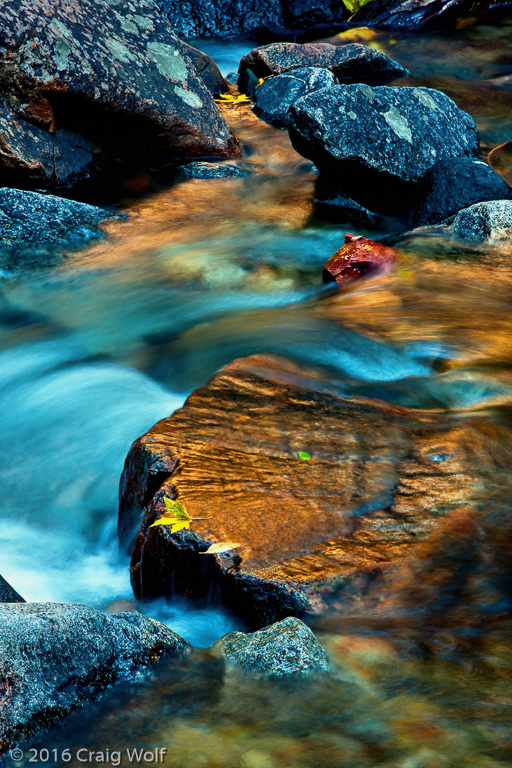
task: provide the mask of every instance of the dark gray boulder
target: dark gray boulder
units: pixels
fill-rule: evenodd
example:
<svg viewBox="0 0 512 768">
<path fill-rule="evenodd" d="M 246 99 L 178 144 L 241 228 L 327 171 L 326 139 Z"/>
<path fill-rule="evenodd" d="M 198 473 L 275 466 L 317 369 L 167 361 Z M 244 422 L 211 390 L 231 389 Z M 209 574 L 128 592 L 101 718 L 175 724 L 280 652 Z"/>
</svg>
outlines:
<svg viewBox="0 0 512 768">
<path fill-rule="evenodd" d="M 255 75 L 253 71 L 249 69 L 245 69 L 238 74 L 237 85 L 240 92 L 245 94 L 254 99 L 255 92 L 259 85 L 260 80 L 257 75 Z"/>
<path fill-rule="evenodd" d="M 337 79 L 333 73 L 327 69 L 312 67 L 303 67 L 266 79 L 256 88 L 254 96 L 254 110 L 259 117 L 271 124 L 281 127 L 287 126 L 289 108 L 296 100 L 310 92 L 337 84 Z"/>
<path fill-rule="evenodd" d="M 98 223 L 114 215 L 105 209 L 79 202 L 41 193 L 9 188 L 0 188 L 0 248 L 17 247 L 21 245 L 35 245 L 54 244 L 65 245 L 80 244 L 99 236 Z"/>
<path fill-rule="evenodd" d="M 227 83 L 214 60 L 207 54 L 183 41 L 181 41 L 185 51 L 191 60 L 198 75 L 213 96 L 217 96 L 222 93 L 225 93 L 228 89 Z"/>
<path fill-rule="evenodd" d="M 26 601 L 21 597 L 0 574 L 0 603 L 22 603 Z"/>
<path fill-rule="evenodd" d="M 177 34 L 184 38 L 201 37 L 212 37 L 231 38 L 256 33 L 261 30 L 273 30 L 277 33 L 287 29 L 281 0 L 246 0 L 242 3 L 238 0 L 157 0 L 157 3 L 164 12 Z"/>
<path fill-rule="evenodd" d="M 323 673 L 329 671 L 329 662 L 326 652 L 313 633 L 302 621 L 294 617 L 290 617 L 252 633 L 233 632 L 224 636 L 214 644 L 213 651 L 222 654 L 226 659 L 228 666 L 271 676 L 308 675 L 315 673 Z"/>
<path fill-rule="evenodd" d="M 0 753 L 17 740 L 25 737 L 83 705 L 116 681 L 128 678 L 141 668 L 157 661 L 164 654 L 176 655 L 185 653 L 189 647 L 187 643 L 165 626 L 132 611 L 108 616 L 82 604 L 31 603 L 0 604 L 0 690 L 3 701 L 0 711 Z"/>
<path fill-rule="evenodd" d="M 176 36 L 167 20 L 150 0 L 125 0 L 121 3 L 107 0 L 83 0 L 71 7 L 67 0 L 13 0 L 0 5 L 0 165 L 4 184 L 54 190 L 67 187 L 118 167 L 158 166 L 169 159 L 208 156 L 228 157 L 238 152 L 238 146 L 208 89 L 198 75 L 185 46 Z"/>
<path fill-rule="evenodd" d="M 502 200 L 510 197 L 512 190 L 504 179 L 500 176 L 486 163 L 478 159 L 468 158 L 453 158 L 439 161 L 427 172 L 422 183 L 423 193 L 414 216 L 414 222 L 419 225 L 438 224 L 454 215 L 459 211 L 476 203 L 492 200 Z"/>
<path fill-rule="evenodd" d="M 477 203 L 460 211 L 455 217 L 451 225 L 451 231 L 459 237 L 476 242 L 512 240 L 512 200 L 495 200 Z"/>
<path fill-rule="evenodd" d="M 326 68 L 333 72 L 340 81 L 351 82 L 363 82 L 375 84 L 382 84 L 394 79 L 409 76 L 409 72 L 397 62 L 392 60 L 381 51 L 356 43 L 338 46 L 325 43 L 311 43 L 301 44 L 285 42 L 274 43 L 256 48 L 241 59 L 239 71 L 251 70 L 258 78 L 281 74 L 297 68 L 310 67 L 319 67 Z"/>
<path fill-rule="evenodd" d="M 363 187 L 390 191 L 392 182 L 403 184 L 418 182 L 437 161 L 445 158 L 476 155 L 479 145 L 477 128 L 472 117 L 458 108 L 451 99 L 439 91 L 426 88 L 371 87 L 365 84 L 336 85 L 313 92 L 296 101 L 289 110 L 289 130 L 293 146 L 299 153 L 313 161 L 321 171 L 331 176 L 338 176 L 341 184 L 345 180 Z"/>
</svg>

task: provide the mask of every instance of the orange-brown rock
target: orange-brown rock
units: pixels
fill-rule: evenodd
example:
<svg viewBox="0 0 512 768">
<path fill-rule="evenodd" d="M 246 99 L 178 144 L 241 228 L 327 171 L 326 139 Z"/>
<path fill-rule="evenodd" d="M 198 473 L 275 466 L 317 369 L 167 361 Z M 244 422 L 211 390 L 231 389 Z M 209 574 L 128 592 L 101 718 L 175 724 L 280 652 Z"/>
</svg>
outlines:
<svg viewBox="0 0 512 768">
<path fill-rule="evenodd" d="M 344 245 L 325 263 L 322 271 L 323 281 L 327 283 L 331 282 L 344 283 L 353 281 L 379 271 L 384 271 L 390 268 L 395 262 L 398 255 L 398 250 L 383 245 L 362 236 L 356 236 L 346 233 Z"/>
<path fill-rule="evenodd" d="M 376 578 L 414 551 L 418 543 L 433 535 L 447 517 L 461 510 L 475 515 L 503 494 L 510 471 L 512 441 L 507 426 L 492 425 L 480 414 L 451 415 L 413 410 L 370 399 L 347 399 L 329 390 L 324 381 L 281 359 L 255 355 L 230 364 L 189 397 L 183 408 L 157 424 L 134 444 L 127 459 L 121 483 L 120 536 L 125 542 L 143 517 L 133 553 L 131 571 L 135 594 L 143 599 L 176 591 L 195 597 L 219 597 L 253 625 L 263 625 L 286 616 L 320 614 L 329 608 L 365 592 Z M 164 508 L 165 498 L 179 498 L 194 519 L 191 529 L 172 534 L 167 526 L 150 527 Z M 238 549 L 219 555 L 202 555 L 210 543 L 238 542 Z M 311 459 L 302 461 L 298 453 L 307 452 Z"/>
</svg>

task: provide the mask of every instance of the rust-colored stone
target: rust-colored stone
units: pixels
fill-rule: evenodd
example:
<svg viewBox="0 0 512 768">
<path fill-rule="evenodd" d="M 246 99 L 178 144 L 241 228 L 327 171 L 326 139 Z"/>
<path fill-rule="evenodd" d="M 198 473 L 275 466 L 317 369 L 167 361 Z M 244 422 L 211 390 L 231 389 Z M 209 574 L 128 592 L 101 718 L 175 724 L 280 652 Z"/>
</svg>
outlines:
<svg viewBox="0 0 512 768">
<path fill-rule="evenodd" d="M 189 397 L 184 407 L 135 442 L 126 461 L 121 487 L 120 533 L 125 542 L 143 517 L 134 549 L 131 570 L 135 595 L 144 598 L 180 591 L 196 598 L 216 594 L 253 624 L 261 626 L 288 615 L 320 614 L 354 594 L 364 593 L 377 576 L 407 556 L 420 541 L 433 534 L 445 517 L 461 509 L 476 513 L 501 494 L 512 456 L 509 428 L 491 427 L 477 414 L 449 418 L 439 413 L 407 409 L 371 399 L 347 399 L 325 390 L 322 380 L 281 359 L 255 356 L 232 363 Z M 190 530 L 171 535 L 168 527 L 149 527 L 164 508 L 164 497 L 180 499 L 195 520 Z M 201 556 L 209 544 L 228 541 L 240 543 L 240 548 L 222 555 Z M 301 450 L 310 454 L 310 461 L 298 458 Z"/>
<path fill-rule="evenodd" d="M 327 283 L 331 282 L 346 283 L 359 279 L 373 273 L 389 269 L 394 263 L 398 255 L 398 250 L 383 245 L 362 236 L 356 236 L 346 233 L 344 245 L 325 263 L 322 272 L 323 280 Z"/>
</svg>

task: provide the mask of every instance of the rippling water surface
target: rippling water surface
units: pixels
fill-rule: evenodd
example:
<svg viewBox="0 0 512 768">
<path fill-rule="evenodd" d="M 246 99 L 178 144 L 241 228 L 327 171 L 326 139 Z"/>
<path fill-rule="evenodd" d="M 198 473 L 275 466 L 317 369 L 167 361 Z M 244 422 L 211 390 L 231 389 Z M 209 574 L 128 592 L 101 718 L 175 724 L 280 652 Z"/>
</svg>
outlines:
<svg viewBox="0 0 512 768">
<path fill-rule="evenodd" d="M 291 150 L 286 132 L 264 125 L 244 107 L 228 115 L 257 171 L 253 178 L 186 182 L 126 201 L 129 217 L 106 224 L 107 239 L 46 265 L 37 256 L 5 265 L 0 284 L 0 424 L 1 572 L 27 600 L 83 601 L 109 611 L 132 605 L 127 560 L 116 548 L 116 510 L 119 475 L 131 442 L 157 421 L 180 406 L 189 392 L 234 358 L 258 352 L 278 354 L 321 372 L 331 387 L 422 408 L 477 411 L 490 421 L 508 422 L 512 395 L 512 246 L 479 249 L 437 238 L 400 236 L 400 223 L 391 221 L 386 232 L 361 232 L 395 242 L 403 253 L 398 271 L 335 296 L 321 285 L 321 266 L 342 242 L 347 228 L 316 220 L 311 212 L 315 178 L 310 164 Z M 499 635 L 476 659 L 455 653 L 448 659 L 428 659 L 396 649 L 385 628 L 350 631 L 334 622 L 317 628 L 338 667 L 338 677 L 309 684 L 256 682 L 233 675 L 223 678 L 216 662 L 204 652 L 185 662 L 165 664 L 140 681 L 115 688 L 97 705 L 75 716 L 43 740 L 56 746 L 122 749 L 127 746 L 167 747 L 169 765 L 258 768 L 360 766 L 427 768 L 466 766 L 496 768 L 512 764 L 511 739 L 510 645 Z M 441 88 L 478 119 L 483 151 L 512 138 L 512 89 L 499 79 L 512 74 L 512 25 L 496 28 L 474 27 L 449 35 L 409 36 L 375 33 L 371 41 L 414 71 L 415 82 Z M 203 649 L 241 622 L 218 607 L 163 601 L 141 607 Z M 209 42 L 203 45 L 228 73 L 251 44 Z"/>
</svg>

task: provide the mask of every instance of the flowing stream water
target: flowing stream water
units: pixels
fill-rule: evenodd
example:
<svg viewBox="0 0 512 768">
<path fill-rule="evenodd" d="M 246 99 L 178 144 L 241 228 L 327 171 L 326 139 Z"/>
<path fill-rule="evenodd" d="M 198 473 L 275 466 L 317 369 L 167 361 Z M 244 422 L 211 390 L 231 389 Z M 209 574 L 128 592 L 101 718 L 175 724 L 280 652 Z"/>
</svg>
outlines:
<svg viewBox="0 0 512 768">
<path fill-rule="evenodd" d="M 315 178 L 309 163 L 291 150 L 286 132 L 260 123 L 245 106 L 229 116 L 257 173 L 248 179 L 191 180 L 120 201 L 130 215 L 105 224 L 106 238 L 47 264 L 36 256 L 15 267 L 7 263 L 0 276 L 0 515 L 1 574 L 29 601 L 81 601 L 107 611 L 133 607 L 126 556 L 119 553 L 116 538 L 118 482 L 130 444 L 159 419 L 170 415 L 193 389 L 234 358 L 268 351 L 321 371 L 340 392 L 365 394 L 414 407 L 457 410 L 487 408 L 491 419 L 508 411 L 512 395 L 512 246 L 479 249 L 436 238 L 399 236 L 400 222 L 391 222 L 386 232 L 357 231 L 376 238 L 391 237 L 403 253 L 400 271 L 334 298 L 321 284 L 321 267 L 343 241 L 347 227 L 317 220 L 311 212 Z M 510 646 L 497 644 L 492 655 L 475 666 L 463 658 L 422 661 L 399 658 L 384 636 L 355 637 L 320 627 L 321 637 L 337 658 L 351 659 L 341 678 L 304 682 L 256 682 L 234 675 L 224 678 L 217 662 L 205 651 L 186 661 L 166 663 L 134 683 L 121 684 L 33 744 L 94 750 L 166 747 L 169 766 L 264 768 L 399 766 L 410 768 L 469 766 L 489 768 L 512 765 Z M 472 27 L 451 34 L 421 35 L 374 33 L 370 41 L 414 71 L 414 83 L 441 88 L 477 119 L 483 153 L 512 137 L 512 87 L 494 81 L 512 73 L 512 24 Z M 217 605 L 198 606 L 181 599 L 137 606 L 201 648 L 243 623 Z M 252 47 L 250 42 L 192 41 L 216 59 L 225 74 L 237 69 L 239 58 Z"/>
</svg>

